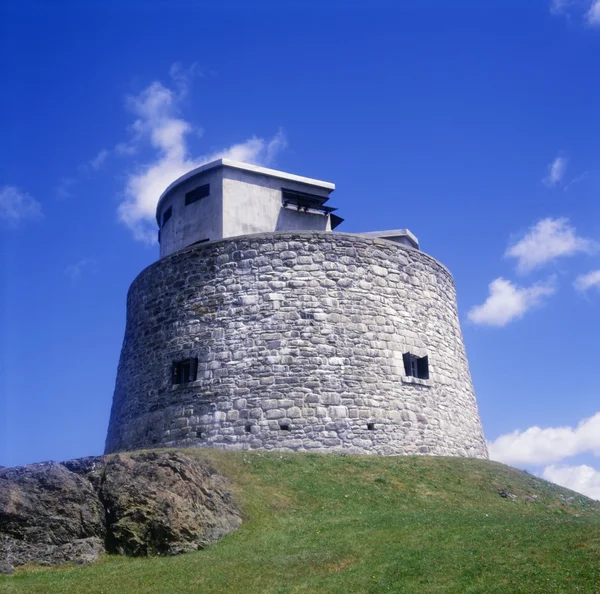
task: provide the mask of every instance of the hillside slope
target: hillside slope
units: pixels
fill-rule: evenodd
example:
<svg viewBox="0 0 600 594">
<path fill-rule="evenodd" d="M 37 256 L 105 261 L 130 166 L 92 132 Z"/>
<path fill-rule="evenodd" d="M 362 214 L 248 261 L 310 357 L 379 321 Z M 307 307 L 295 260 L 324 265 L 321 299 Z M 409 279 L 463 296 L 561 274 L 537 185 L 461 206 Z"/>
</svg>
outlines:
<svg viewBox="0 0 600 594">
<path fill-rule="evenodd" d="M 208 460 L 233 482 L 244 516 L 243 527 L 208 549 L 175 557 L 143 558 L 106 557 L 92 567 L 22 568 L 13 576 L 0 578 L 0 592 L 110 594 L 114 593 L 311 592 L 600 592 L 600 503 L 498 463 L 458 458 L 356 456 L 252 452 L 228 452 L 192 448 L 184 453 Z"/>
</svg>

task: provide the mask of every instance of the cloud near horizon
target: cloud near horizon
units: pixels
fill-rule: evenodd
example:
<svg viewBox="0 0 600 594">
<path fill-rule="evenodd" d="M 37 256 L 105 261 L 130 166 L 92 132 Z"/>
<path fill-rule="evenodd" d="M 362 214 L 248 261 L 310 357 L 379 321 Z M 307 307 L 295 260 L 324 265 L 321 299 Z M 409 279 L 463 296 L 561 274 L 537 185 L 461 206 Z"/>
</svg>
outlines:
<svg viewBox="0 0 600 594">
<path fill-rule="evenodd" d="M 575 427 L 570 426 L 542 428 L 536 426 L 528 428 L 524 431 L 516 430 L 511 433 L 499 436 L 496 440 L 488 443 L 490 457 L 494 460 L 513 465 L 538 465 L 553 464 L 578 454 L 591 453 L 600 457 L 600 412 L 589 418 L 583 420 Z"/>
<path fill-rule="evenodd" d="M 154 159 L 138 168 L 127 177 L 124 190 L 124 198 L 118 207 L 118 217 L 132 232 L 136 240 L 152 244 L 157 242 L 155 211 L 159 197 L 169 184 L 182 175 L 203 164 L 219 158 L 228 158 L 260 165 L 270 165 L 275 157 L 287 144 L 283 131 L 279 130 L 271 139 L 254 136 L 242 142 L 209 154 L 194 157 L 189 154 L 186 138 L 193 130 L 193 126 L 179 115 L 179 104 L 188 92 L 187 79 L 181 75 L 181 70 L 171 70 L 177 90 L 166 87 L 159 81 L 153 82 L 138 95 L 128 98 L 128 107 L 137 118 L 131 127 L 132 141 L 120 144 L 117 150 L 122 154 L 132 154 L 140 143 L 149 142 L 156 152 Z"/>
<path fill-rule="evenodd" d="M 574 227 L 569 224 L 569 219 L 564 217 L 555 219 L 547 218 L 541 220 L 529 229 L 526 235 L 507 249 L 504 256 L 517 259 L 517 271 L 523 274 L 528 273 L 551 262 L 556 259 L 572 256 L 581 253 L 592 253 L 598 249 L 598 244 L 591 240 L 578 236 Z"/>
<path fill-rule="evenodd" d="M 552 465 L 544 468 L 541 474 L 542 478 L 585 495 L 594 499 L 600 500 L 600 472 L 587 465 L 570 466 L 566 465 Z"/>
<path fill-rule="evenodd" d="M 516 430 L 511 433 L 502 435 L 488 443 L 489 455 L 492 460 L 519 467 L 542 466 L 541 477 L 596 499 L 600 499 L 600 472 L 589 465 L 573 466 L 561 463 L 566 459 L 581 454 L 591 454 L 596 457 L 600 457 L 600 411 L 593 416 L 583 420 L 574 427 L 568 426 L 543 428 L 534 426 L 524 430 Z"/>
<path fill-rule="evenodd" d="M 22 221 L 28 219 L 37 219 L 43 217 L 41 204 L 25 192 L 14 186 L 7 185 L 0 188 L 0 219 L 7 221 L 9 225 L 14 226 L 18 225 Z"/>
<path fill-rule="evenodd" d="M 557 291 L 553 277 L 544 283 L 538 283 L 528 287 L 520 287 L 501 277 L 491 282 L 489 286 L 489 295 L 483 304 L 472 307 L 468 314 L 468 319 L 475 324 L 502 327 L 513 321 L 521 318 L 529 310 L 541 304 L 543 298 L 552 295 Z"/>
</svg>

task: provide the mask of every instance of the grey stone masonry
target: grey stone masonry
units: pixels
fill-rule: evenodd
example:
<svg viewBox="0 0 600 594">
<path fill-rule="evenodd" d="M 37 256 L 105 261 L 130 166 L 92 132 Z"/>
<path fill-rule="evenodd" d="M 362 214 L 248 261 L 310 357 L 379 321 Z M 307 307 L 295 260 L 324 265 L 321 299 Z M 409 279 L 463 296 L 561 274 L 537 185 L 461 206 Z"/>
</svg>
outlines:
<svg viewBox="0 0 600 594">
<path fill-rule="evenodd" d="M 457 312 L 454 282 L 448 270 L 424 252 L 386 240 L 332 232 L 280 232 L 236 237 L 186 248 L 151 265 L 135 279 L 128 293 L 126 330 L 119 366 L 106 445 L 106 453 L 158 446 L 203 446 L 227 449 L 270 449 L 323 452 L 448 455 L 487 458 L 487 450 L 479 417 Z M 429 359 L 429 380 L 406 375 L 403 359 L 405 353 Z M 173 385 L 173 363 L 197 358 L 196 381 Z"/>
</svg>

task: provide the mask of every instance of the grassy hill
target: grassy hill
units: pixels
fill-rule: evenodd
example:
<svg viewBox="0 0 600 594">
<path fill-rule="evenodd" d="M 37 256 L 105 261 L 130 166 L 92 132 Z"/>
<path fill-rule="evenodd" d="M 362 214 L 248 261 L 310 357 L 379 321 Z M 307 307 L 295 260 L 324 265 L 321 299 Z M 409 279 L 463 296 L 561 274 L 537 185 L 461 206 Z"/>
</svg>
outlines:
<svg viewBox="0 0 600 594">
<path fill-rule="evenodd" d="M 246 518 L 241 529 L 206 550 L 175 557 L 145 558 L 105 557 L 100 563 L 87 567 L 22 568 L 12 577 L 0 577 L 0 592 L 25 593 L 145 594 L 241 592 L 245 593 L 330 592 L 358 593 L 381 592 L 589 593 L 600 592 L 600 503 L 498 463 L 467 459 L 422 457 L 390 457 L 244 452 L 193 449 L 185 453 L 208 460 L 231 480 Z"/>
</svg>

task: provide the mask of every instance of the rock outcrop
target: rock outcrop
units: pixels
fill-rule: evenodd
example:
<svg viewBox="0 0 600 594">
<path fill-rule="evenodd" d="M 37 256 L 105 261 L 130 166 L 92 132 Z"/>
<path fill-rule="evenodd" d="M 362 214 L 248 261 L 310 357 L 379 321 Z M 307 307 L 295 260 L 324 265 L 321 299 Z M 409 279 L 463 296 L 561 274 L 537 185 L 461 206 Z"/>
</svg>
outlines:
<svg viewBox="0 0 600 594">
<path fill-rule="evenodd" d="M 3 562 L 0 572 L 11 573 L 12 567 L 29 563 L 52 565 L 68 562 L 85 563 L 95 561 L 102 552 L 132 555 L 173 554 L 203 548 L 239 526 L 241 519 L 225 478 L 217 474 L 208 464 L 176 452 L 149 452 L 139 454 L 84 458 L 60 463 L 50 462 L 0 470 L 0 558 Z"/>
</svg>

